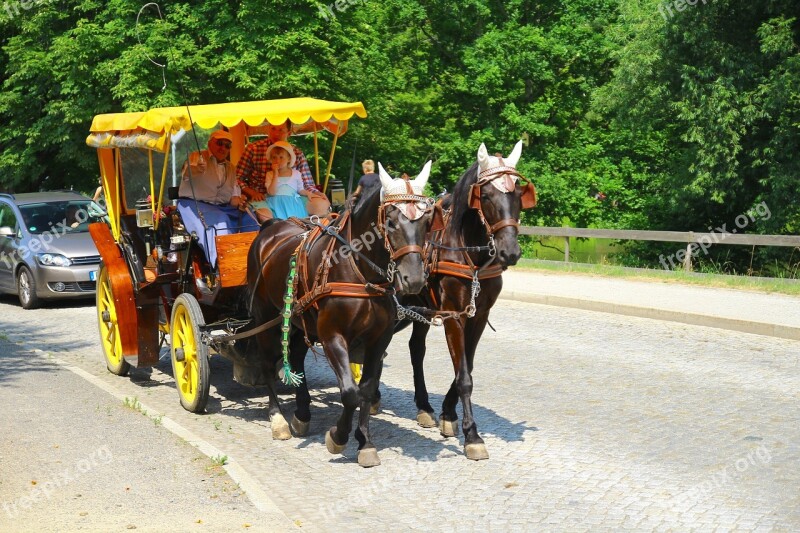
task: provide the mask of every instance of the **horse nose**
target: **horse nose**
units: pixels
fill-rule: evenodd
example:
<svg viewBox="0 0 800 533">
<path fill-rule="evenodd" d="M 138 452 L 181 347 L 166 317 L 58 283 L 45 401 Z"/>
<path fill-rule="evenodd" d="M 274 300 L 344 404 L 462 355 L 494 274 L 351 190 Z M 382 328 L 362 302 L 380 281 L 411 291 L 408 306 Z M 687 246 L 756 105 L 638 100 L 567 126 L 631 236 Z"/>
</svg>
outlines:
<svg viewBox="0 0 800 533">
<path fill-rule="evenodd" d="M 425 283 L 425 279 L 417 279 L 417 276 L 413 277 L 408 275 L 403 275 L 402 278 L 406 294 L 415 294 L 419 293 L 422 289 Z"/>
<path fill-rule="evenodd" d="M 521 256 L 521 251 L 517 245 L 514 249 L 509 252 L 505 250 L 499 250 L 499 257 L 502 264 L 506 266 L 512 266 L 516 264 L 519 260 Z"/>
</svg>

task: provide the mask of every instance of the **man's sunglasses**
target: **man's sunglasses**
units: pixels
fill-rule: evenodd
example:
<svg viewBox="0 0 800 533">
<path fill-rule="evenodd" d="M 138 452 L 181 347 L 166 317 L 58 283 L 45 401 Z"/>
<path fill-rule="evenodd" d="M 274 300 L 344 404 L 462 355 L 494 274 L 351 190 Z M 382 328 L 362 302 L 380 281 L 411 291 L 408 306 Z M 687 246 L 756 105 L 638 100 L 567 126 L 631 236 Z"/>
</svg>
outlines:
<svg viewBox="0 0 800 533">
<path fill-rule="evenodd" d="M 232 144 L 231 142 L 222 140 L 217 140 L 216 143 L 217 146 L 222 147 L 229 149 L 231 148 Z"/>
</svg>

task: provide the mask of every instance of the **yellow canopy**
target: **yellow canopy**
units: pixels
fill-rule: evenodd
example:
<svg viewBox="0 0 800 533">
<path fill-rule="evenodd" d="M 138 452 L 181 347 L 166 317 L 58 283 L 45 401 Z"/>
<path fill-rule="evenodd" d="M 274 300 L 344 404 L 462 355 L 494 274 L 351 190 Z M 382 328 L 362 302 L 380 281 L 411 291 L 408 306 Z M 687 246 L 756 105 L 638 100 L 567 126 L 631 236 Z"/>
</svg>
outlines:
<svg viewBox="0 0 800 533">
<path fill-rule="evenodd" d="M 159 108 L 140 113 L 122 113 L 97 115 L 93 120 L 90 132 L 97 133 L 127 131 L 142 129 L 161 134 L 176 133 L 182 129 L 188 131 L 192 129 L 192 122 L 204 129 L 209 129 L 219 124 L 230 128 L 244 122 L 250 126 L 257 126 L 267 122 L 279 125 L 288 119 L 295 124 L 302 124 L 312 120 L 321 124 L 334 118 L 338 121 L 348 120 L 354 114 L 364 119 L 367 115 L 362 102 L 349 103 L 321 100 L 310 98 L 285 99 Z"/>
</svg>

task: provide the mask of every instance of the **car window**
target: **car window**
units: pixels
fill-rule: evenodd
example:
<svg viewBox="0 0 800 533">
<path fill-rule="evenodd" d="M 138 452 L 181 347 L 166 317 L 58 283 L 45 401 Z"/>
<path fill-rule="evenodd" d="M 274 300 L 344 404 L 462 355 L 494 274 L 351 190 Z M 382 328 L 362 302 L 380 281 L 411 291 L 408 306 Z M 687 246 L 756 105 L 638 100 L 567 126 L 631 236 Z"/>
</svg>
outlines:
<svg viewBox="0 0 800 533">
<path fill-rule="evenodd" d="M 41 234 L 45 232 L 70 233 L 77 233 L 88 232 L 89 223 L 104 221 L 104 211 L 99 205 L 89 200 L 47 202 L 32 204 L 27 204 L 20 207 L 23 220 L 31 234 Z"/>
<path fill-rule="evenodd" d="M 16 229 L 17 222 L 16 220 L 16 216 L 11 206 L 7 204 L 0 203 L 0 227 L 4 226 L 8 226 L 12 229 Z"/>
</svg>

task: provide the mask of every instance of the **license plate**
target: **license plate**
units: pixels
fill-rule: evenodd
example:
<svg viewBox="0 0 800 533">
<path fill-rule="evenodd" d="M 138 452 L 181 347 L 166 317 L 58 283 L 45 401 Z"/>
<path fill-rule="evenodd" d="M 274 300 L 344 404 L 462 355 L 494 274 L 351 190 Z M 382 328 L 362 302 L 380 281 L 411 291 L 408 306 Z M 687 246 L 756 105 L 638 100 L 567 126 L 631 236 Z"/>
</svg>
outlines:
<svg viewBox="0 0 800 533">
<path fill-rule="evenodd" d="M 97 271 L 90 271 L 89 274 L 90 281 L 96 281 L 97 277 Z"/>
</svg>

